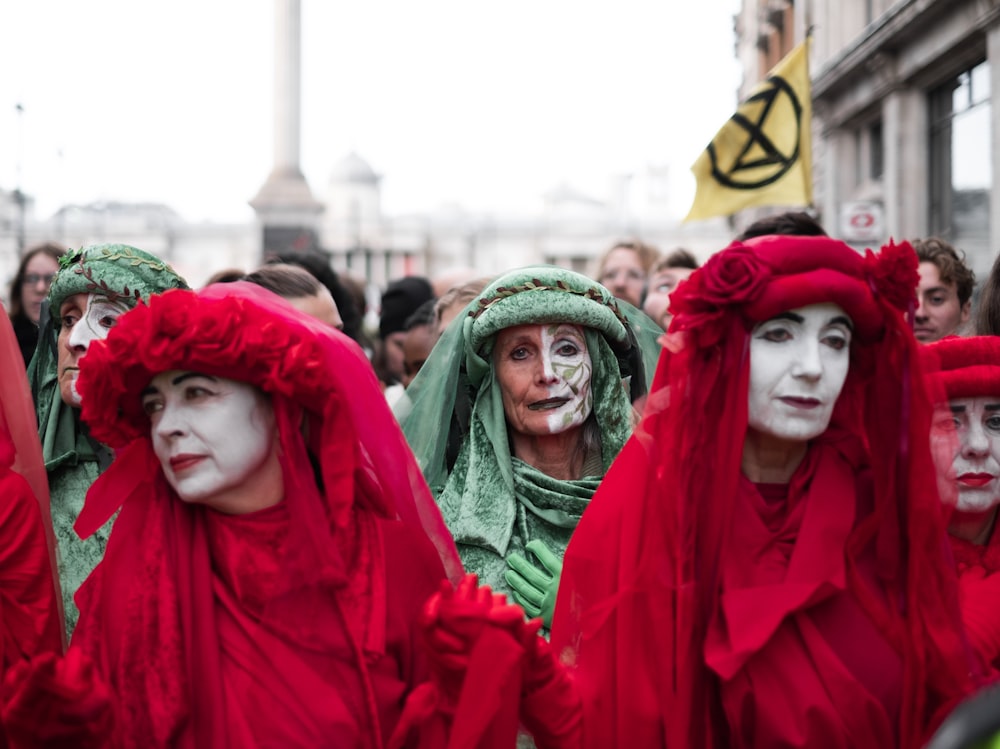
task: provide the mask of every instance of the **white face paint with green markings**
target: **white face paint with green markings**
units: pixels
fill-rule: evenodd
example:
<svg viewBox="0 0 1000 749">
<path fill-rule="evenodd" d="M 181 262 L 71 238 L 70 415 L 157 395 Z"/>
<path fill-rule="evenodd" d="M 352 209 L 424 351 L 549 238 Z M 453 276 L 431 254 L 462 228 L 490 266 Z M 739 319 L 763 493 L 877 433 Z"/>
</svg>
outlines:
<svg viewBox="0 0 1000 749">
<path fill-rule="evenodd" d="M 497 380 L 500 386 L 507 420 L 514 431 L 528 435 L 558 434 L 582 425 L 592 412 L 593 400 L 591 385 L 593 368 L 582 326 L 567 323 L 555 324 L 528 324 L 505 329 L 499 333 L 494 356 Z"/>
<path fill-rule="evenodd" d="M 591 387 L 592 363 L 582 329 L 578 325 L 544 325 L 542 332 L 543 367 L 558 379 L 549 387 L 552 399 L 566 399 L 563 405 L 554 407 L 547 419 L 552 433 L 558 433 L 583 424 L 593 409 L 593 396 Z"/>
</svg>

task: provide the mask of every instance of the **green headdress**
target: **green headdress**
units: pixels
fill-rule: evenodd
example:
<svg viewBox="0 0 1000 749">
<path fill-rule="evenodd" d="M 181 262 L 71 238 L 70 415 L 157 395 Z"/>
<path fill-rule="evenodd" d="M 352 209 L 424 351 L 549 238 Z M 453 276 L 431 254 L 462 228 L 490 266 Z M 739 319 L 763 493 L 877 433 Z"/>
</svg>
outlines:
<svg viewBox="0 0 1000 749">
<path fill-rule="evenodd" d="M 51 286 L 48 297 L 49 313 L 40 332 L 38 346 L 28 370 L 37 412 L 46 468 L 52 470 L 60 465 L 94 457 L 94 451 L 79 428 L 76 411 L 63 403 L 59 394 L 57 364 L 57 340 L 61 326 L 59 311 L 62 304 L 68 297 L 81 293 L 103 295 L 114 301 L 133 306 L 140 300 L 146 300 L 153 294 L 176 288 L 187 288 L 186 282 L 166 263 L 151 254 L 125 244 L 98 244 L 70 251 L 60 259 L 60 268 Z"/>
<path fill-rule="evenodd" d="M 561 556 L 571 533 L 600 480 L 632 432 L 633 414 L 628 385 L 634 398 L 648 389 L 659 350 L 656 340 L 663 331 L 639 310 L 613 297 L 603 286 L 585 276 L 553 266 L 532 266 L 498 277 L 449 325 L 395 410 L 468 568 L 499 592 L 509 592 L 503 577 L 504 558 L 512 553 L 523 554 L 523 545 L 538 537 Z M 497 332 L 521 324 L 575 323 L 583 327 L 592 364 L 593 415 L 600 437 L 599 454 L 592 474 L 574 482 L 552 479 L 512 456 L 500 390 L 495 378 L 491 355 Z"/>
</svg>

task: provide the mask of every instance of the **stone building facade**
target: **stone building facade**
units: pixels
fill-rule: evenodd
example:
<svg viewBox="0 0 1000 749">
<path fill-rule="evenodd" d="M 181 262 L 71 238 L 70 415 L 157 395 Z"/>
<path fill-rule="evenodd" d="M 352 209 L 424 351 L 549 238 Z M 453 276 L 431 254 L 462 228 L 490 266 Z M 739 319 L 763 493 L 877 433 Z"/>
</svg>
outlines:
<svg viewBox="0 0 1000 749">
<path fill-rule="evenodd" d="M 737 49 L 745 73 L 744 89 L 761 79 L 770 67 L 812 31 L 811 70 L 813 105 L 813 165 L 815 210 L 826 230 L 862 247 L 890 238 L 905 239 L 937 235 L 963 249 L 981 279 L 986 276 L 1000 243 L 1000 194 L 993 190 L 993 175 L 1000 172 L 1000 111 L 991 103 L 991 80 L 1000 80 L 1000 0 L 745 0 L 736 19 Z"/>
</svg>

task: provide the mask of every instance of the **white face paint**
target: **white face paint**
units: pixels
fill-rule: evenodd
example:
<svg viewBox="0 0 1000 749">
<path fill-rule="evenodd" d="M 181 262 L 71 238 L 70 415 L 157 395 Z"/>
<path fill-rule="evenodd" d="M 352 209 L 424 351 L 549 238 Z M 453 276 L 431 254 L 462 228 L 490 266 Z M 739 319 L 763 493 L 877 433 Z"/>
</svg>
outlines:
<svg viewBox="0 0 1000 749">
<path fill-rule="evenodd" d="M 496 376 L 500 387 L 507 421 L 514 431 L 526 435 L 558 434 L 583 424 L 593 409 L 593 396 L 591 387 L 592 362 L 581 325 L 565 324 L 523 325 L 505 329 L 498 333 L 494 356 Z"/>
<path fill-rule="evenodd" d="M 143 408 L 150 418 L 153 447 L 168 481 L 183 501 L 204 504 L 220 511 L 235 514 L 249 512 L 280 501 L 280 494 L 272 501 L 258 502 L 257 492 L 273 487 L 276 477 L 280 487 L 280 468 L 275 447 L 276 428 L 272 406 L 257 388 L 244 382 L 181 371 L 169 371 L 155 376 L 142 396 Z"/>
<path fill-rule="evenodd" d="M 791 310 L 757 325 L 751 333 L 748 426 L 750 430 L 787 442 L 805 442 L 818 436 L 826 430 L 848 372 L 852 326 L 850 319 L 840 307 L 831 303 L 822 303 Z"/>
<path fill-rule="evenodd" d="M 131 308 L 123 302 L 112 301 L 105 295 L 80 293 L 70 296 L 63 301 L 58 312 L 61 326 L 58 338 L 58 374 L 61 397 L 67 404 L 79 407 L 81 403 L 80 395 L 76 389 L 76 382 L 79 371 L 79 361 L 86 352 L 93 341 L 105 339 L 119 317 Z"/>
<path fill-rule="evenodd" d="M 941 414 L 935 420 L 931 439 L 941 448 L 933 450 L 939 474 L 947 476 L 956 483 L 958 491 L 957 509 L 964 512 L 984 512 L 1000 503 L 1000 397 L 955 398 L 949 402 L 950 413 Z"/>
</svg>

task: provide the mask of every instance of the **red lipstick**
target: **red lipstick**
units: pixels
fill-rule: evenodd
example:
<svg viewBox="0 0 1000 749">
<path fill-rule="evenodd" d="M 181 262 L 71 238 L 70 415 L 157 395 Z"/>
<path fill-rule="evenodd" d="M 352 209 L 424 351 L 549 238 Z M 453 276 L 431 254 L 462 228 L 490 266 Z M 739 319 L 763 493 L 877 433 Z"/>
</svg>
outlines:
<svg viewBox="0 0 1000 749">
<path fill-rule="evenodd" d="M 181 454 L 176 456 L 171 457 L 169 461 L 172 470 L 175 474 L 192 467 L 204 459 L 205 455 Z"/>
<path fill-rule="evenodd" d="M 959 483 L 967 487 L 974 488 L 979 488 L 984 486 L 991 482 L 996 477 L 991 474 L 985 473 L 966 473 L 957 477 Z"/>
</svg>

